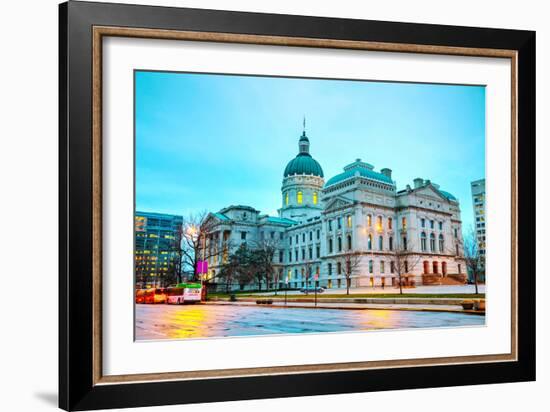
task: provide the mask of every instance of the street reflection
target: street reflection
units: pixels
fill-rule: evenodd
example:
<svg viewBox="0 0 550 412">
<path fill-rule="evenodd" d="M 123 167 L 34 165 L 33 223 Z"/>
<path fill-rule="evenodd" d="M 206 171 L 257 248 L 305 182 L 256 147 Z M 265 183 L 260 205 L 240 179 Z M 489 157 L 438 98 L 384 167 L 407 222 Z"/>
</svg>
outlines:
<svg viewBox="0 0 550 412">
<path fill-rule="evenodd" d="M 280 334 L 339 332 L 383 329 L 426 328 L 484 325 L 485 316 L 460 313 L 421 311 L 372 309 L 363 310 L 313 309 L 297 308 L 215 305 L 203 304 L 179 306 L 165 305 L 142 305 L 136 305 L 136 336 L 137 340 L 160 339 L 180 339 L 214 337 L 245 336 Z"/>
</svg>

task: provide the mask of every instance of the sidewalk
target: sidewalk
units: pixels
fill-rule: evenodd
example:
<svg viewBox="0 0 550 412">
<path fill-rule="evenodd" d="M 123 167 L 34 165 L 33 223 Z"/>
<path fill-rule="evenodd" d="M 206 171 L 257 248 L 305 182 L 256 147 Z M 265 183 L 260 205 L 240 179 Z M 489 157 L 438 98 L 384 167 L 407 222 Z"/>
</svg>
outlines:
<svg viewBox="0 0 550 412">
<path fill-rule="evenodd" d="M 400 303 L 359 303 L 318 301 L 316 307 L 314 302 L 305 302 L 289 301 L 285 302 L 276 300 L 270 305 L 263 304 L 259 306 L 255 301 L 249 300 L 240 300 L 235 302 L 223 301 L 210 301 L 205 304 L 236 306 L 256 306 L 262 308 L 286 308 L 330 309 L 353 310 L 394 310 L 417 311 L 448 312 L 455 312 L 482 315 L 486 312 L 470 310 L 464 310 L 460 304 L 438 304 Z"/>
</svg>

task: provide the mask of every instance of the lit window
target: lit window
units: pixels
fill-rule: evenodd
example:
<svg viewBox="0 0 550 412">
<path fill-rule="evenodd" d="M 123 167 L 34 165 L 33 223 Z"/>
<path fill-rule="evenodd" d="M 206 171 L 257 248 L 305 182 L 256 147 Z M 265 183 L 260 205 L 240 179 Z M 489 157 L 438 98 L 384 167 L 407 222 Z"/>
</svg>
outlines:
<svg viewBox="0 0 550 412">
<path fill-rule="evenodd" d="M 388 218 L 388 229 L 391 230 L 392 230 L 392 218 L 390 218 L 392 217 Z"/>
<path fill-rule="evenodd" d="M 353 216 L 349 215 L 347 217 L 347 227 L 350 228 L 352 227 L 352 217 Z"/>
<path fill-rule="evenodd" d="M 315 206 L 318 202 L 318 194 L 317 192 L 313 192 L 313 203 Z"/>
<path fill-rule="evenodd" d="M 370 227 L 372 223 L 372 219 L 371 215 L 367 215 L 367 226 Z"/>
<path fill-rule="evenodd" d="M 302 204 L 303 202 L 303 193 L 300 191 L 298 191 L 297 194 L 297 202 L 298 204 Z"/>
<path fill-rule="evenodd" d="M 288 191 L 285 195 L 285 205 L 288 205 L 289 203 L 289 195 Z"/>
<path fill-rule="evenodd" d="M 407 228 L 407 221 L 406 217 L 403 217 L 402 220 L 402 229 L 406 230 Z"/>
<path fill-rule="evenodd" d="M 377 218 L 376 230 L 379 232 L 383 231 L 382 230 L 382 218 L 383 217 L 379 216 Z"/>
</svg>

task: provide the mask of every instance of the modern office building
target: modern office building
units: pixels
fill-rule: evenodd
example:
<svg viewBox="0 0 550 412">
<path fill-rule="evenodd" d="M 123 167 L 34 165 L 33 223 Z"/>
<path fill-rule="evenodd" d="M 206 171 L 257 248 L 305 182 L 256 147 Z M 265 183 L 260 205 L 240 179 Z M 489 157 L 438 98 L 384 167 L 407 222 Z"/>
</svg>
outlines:
<svg viewBox="0 0 550 412">
<path fill-rule="evenodd" d="M 304 130 L 298 141 L 298 154 L 287 164 L 283 174 L 281 193 L 281 205 L 276 216 L 268 216 L 249 206 L 230 206 L 209 215 L 208 247 L 213 251 L 209 264 L 209 277 L 213 279 L 226 261 L 229 253 L 246 241 L 252 247 L 267 240 L 276 246 L 273 262 L 275 273 L 272 287 L 283 287 L 286 280 L 294 288 L 303 287 L 314 279 L 318 285 L 330 288 L 358 287 L 395 285 L 399 274 L 406 284 L 433 284 L 435 280 L 446 277 L 459 279 L 466 278 L 463 257 L 460 207 L 458 199 L 429 180 L 415 178 L 413 185 L 398 191 L 392 177 L 392 170 L 386 167 L 376 172 L 373 165 L 357 159 L 344 167 L 342 172 L 325 181 L 322 166 L 310 155 L 310 142 Z"/>
<path fill-rule="evenodd" d="M 486 223 L 485 204 L 486 200 L 485 183 L 485 179 L 482 179 L 471 182 L 471 189 L 475 223 L 475 233 L 479 254 L 485 257 L 486 249 Z"/>
<path fill-rule="evenodd" d="M 166 282 L 172 283 L 176 270 L 179 270 L 178 253 L 176 252 L 180 246 L 183 220 L 181 216 L 136 211 L 135 216 L 135 266 L 136 284 L 139 289 L 151 286 L 165 286 Z"/>
</svg>

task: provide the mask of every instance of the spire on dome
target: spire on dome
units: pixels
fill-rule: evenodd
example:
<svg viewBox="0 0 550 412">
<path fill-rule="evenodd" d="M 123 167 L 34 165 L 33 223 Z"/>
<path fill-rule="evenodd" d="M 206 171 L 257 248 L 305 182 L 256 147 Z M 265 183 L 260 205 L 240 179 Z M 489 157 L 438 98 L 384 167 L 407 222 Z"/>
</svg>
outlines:
<svg viewBox="0 0 550 412">
<path fill-rule="evenodd" d="M 303 123 L 303 131 L 301 136 L 299 140 L 299 154 L 308 155 L 309 155 L 309 140 L 307 137 L 305 129 L 306 125 L 306 119 L 304 114 Z"/>
</svg>

